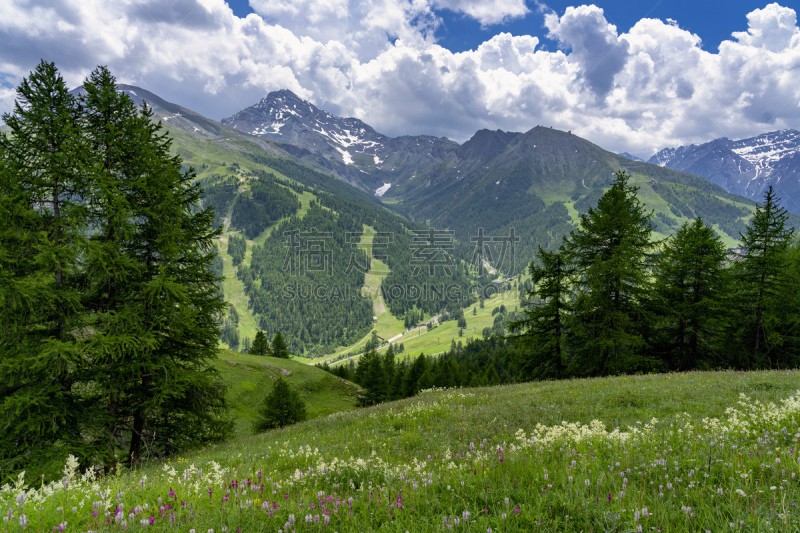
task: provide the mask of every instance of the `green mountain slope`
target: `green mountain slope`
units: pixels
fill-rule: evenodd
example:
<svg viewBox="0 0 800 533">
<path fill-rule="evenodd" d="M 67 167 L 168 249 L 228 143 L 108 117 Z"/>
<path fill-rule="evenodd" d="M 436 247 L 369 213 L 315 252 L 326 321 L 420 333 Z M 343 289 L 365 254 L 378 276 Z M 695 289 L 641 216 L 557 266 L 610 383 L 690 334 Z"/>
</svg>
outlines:
<svg viewBox="0 0 800 533">
<path fill-rule="evenodd" d="M 722 188 L 696 176 L 641 162 L 635 162 L 607 151 L 577 136 L 549 128 L 537 127 L 523 134 L 482 131 L 461 147 L 460 156 L 437 174 L 420 181 L 413 187 L 406 185 L 390 189 L 390 195 L 401 202 L 397 208 L 415 220 L 423 220 L 432 225 L 454 229 L 458 238 L 466 243 L 482 226 L 487 233 L 507 234 L 513 226 L 521 238 L 519 263 L 526 265 L 538 244 L 551 249 L 571 230 L 578 214 L 593 206 L 618 169 L 627 170 L 632 176 L 631 183 L 640 187 L 640 196 L 647 206 L 654 211 L 656 229 L 662 236 L 673 232 L 684 222 L 697 216 L 714 225 L 730 245 L 734 244 L 752 213 L 754 201 L 725 192 Z"/>
<path fill-rule="evenodd" d="M 234 420 L 236 436 L 241 437 L 252 434 L 252 425 L 257 417 L 260 404 L 271 389 L 273 382 L 278 375 L 283 375 L 287 382 L 300 393 L 306 404 L 308 419 L 323 417 L 336 412 L 348 411 L 355 408 L 358 389 L 356 385 L 336 377 L 315 367 L 291 360 L 242 354 L 221 349 L 215 365 L 228 389 L 226 396 L 229 406 L 230 413 Z"/>
</svg>

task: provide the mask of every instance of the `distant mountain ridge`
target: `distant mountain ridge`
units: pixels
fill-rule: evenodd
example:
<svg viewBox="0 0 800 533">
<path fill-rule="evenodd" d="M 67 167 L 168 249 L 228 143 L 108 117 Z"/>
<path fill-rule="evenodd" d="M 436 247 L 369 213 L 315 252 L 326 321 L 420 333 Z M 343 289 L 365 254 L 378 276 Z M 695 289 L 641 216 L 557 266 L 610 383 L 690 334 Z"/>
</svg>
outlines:
<svg viewBox="0 0 800 533">
<path fill-rule="evenodd" d="M 424 135 L 414 136 L 389 137 L 378 132 L 357 118 L 342 118 L 329 113 L 300 98 L 288 89 L 270 93 L 257 103 L 227 118 L 222 119 L 222 123 L 240 131 L 268 139 L 293 145 L 299 149 L 292 152 L 301 159 L 314 154 L 322 156 L 327 162 L 328 169 L 355 185 L 380 195 L 388 190 L 385 184 L 391 185 L 412 177 L 421 169 L 429 168 L 446 159 L 460 145 L 448 139 Z"/>
<path fill-rule="evenodd" d="M 792 128 L 762 134 L 754 137 L 738 140 L 721 138 L 699 145 L 692 145 L 664 149 L 653 155 L 647 162 L 698 175 L 719 185 L 730 192 L 754 199 L 759 201 L 769 185 L 773 185 L 786 207 L 795 212 L 800 212 L 800 132 Z"/>
</svg>

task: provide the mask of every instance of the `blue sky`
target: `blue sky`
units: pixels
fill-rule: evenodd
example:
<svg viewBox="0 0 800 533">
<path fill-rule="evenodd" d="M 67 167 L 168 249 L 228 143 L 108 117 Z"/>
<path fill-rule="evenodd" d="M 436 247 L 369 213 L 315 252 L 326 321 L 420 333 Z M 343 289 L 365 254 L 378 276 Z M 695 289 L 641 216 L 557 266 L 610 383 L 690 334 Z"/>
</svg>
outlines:
<svg viewBox="0 0 800 533">
<path fill-rule="evenodd" d="M 720 0 L 616 0 L 591 2 L 603 9 L 607 20 L 624 33 L 642 18 L 674 19 L 683 28 L 702 37 L 704 49 L 715 51 L 722 40 L 730 39 L 732 32 L 741 30 L 747 13 L 766 5 L 764 1 Z M 437 10 L 444 23 L 436 33 L 438 43 L 454 53 L 474 49 L 497 33 L 508 32 L 517 35 L 534 35 L 545 40 L 547 32 L 544 27 L 542 9 L 562 14 L 568 6 L 580 5 L 580 2 L 564 0 L 552 0 L 545 2 L 526 2 L 531 11 L 527 16 L 503 23 L 484 26 L 474 18 L 445 9 Z M 248 0 L 229 0 L 228 3 L 236 16 L 243 17 L 254 12 Z M 548 46 L 556 46 L 556 42 L 550 41 Z"/>
<path fill-rule="evenodd" d="M 69 84 L 76 87 L 97 64 L 107 65 L 121 82 L 137 85 L 217 120 L 230 116 L 275 90 L 288 89 L 331 113 L 360 118 L 386 135 L 431 134 L 463 142 L 481 128 L 525 131 L 539 124 L 571 131 L 607 149 L 648 157 L 661 148 L 703 142 L 719 137 L 741 138 L 783 128 L 800 128 L 800 34 L 794 2 L 693 0 L 599 1 L 592 3 L 525 0 L 143 0 L 110 3 L 106 0 L 2 0 L 0 10 L 0 113 L 12 109 L 15 88 L 42 58 L 55 62 Z"/>
</svg>

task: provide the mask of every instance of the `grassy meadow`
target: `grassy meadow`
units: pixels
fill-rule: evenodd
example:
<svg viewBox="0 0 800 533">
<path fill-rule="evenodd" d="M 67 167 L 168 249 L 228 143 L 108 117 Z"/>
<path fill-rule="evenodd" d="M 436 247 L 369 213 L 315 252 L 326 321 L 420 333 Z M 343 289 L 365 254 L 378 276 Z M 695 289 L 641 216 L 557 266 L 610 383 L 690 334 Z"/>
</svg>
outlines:
<svg viewBox="0 0 800 533">
<path fill-rule="evenodd" d="M 700 372 L 531 383 L 498 387 L 425 392 L 414 398 L 361 410 L 341 412 L 256 436 L 242 438 L 100 480 L 68 461 L 63 479 L 47 485 L 25 478 L 0 490 L 0 514 L 4 531 L 93 531 L 104 530 L 209 532 L 296 531 L 476 532 L 537 531 L 631 532 L 642 531 L 800 531 L 798 441 L 800 437 L 800 371 L 774 372 Z"/>
<path fill-rule="evenodd" d="M 259 408 L 264 398 L 272 388 L 272 384 L 279 374 L 302 395 L 306 403 L 308 419 L 312 419 L 354 409 L 359 388 L 354 384 L 316 368 L 297 361 L 238 353 L 227 350 L 220 350 L 220 354 L 214 365 L 228 388 L 226 396 L 230 411 L 235 423 L 236 438 L 252 435 L 251 428 L 257 417 Z"/>
</svg>

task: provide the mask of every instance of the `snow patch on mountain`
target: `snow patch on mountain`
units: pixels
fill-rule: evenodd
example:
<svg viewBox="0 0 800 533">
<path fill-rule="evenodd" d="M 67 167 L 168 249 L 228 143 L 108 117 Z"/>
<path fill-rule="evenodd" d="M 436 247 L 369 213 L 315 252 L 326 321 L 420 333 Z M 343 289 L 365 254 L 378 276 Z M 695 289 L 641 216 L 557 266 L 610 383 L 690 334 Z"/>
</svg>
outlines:
<svg viewBox="0 0 800 533">
<path fill-rule="evenodd" d="M 377 189 L 376 188 L 375 194 L 376 196 L 381 197 L 391 188 L 391 184 L 389 183 L 383 183 L 385 184 Z"/>
<path fill-rule="evenodd" d="M 349 165 L 353 164 L 353 160 L 351 155 L 350 154 L 350 153 L 343 149 L 338 147 L 335 147 L 336 150 L 339 151 L 342 157 L 344 164 Z"/>
</svg>

